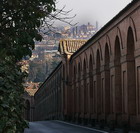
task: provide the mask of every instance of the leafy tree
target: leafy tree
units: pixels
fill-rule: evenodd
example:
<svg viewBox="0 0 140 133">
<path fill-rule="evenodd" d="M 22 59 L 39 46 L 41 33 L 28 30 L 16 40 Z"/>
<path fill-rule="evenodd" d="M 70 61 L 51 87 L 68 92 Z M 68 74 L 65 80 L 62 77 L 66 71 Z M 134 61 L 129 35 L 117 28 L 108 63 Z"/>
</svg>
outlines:
<svg viewBox="0 0 140 133">
<path fill-rule="evenodd" d="M 1 54 L 3 54 L 7 56 L 14 56 L 18 60 L 22 59 L 23 56 L 30 55 L 31 57 L 31 49 L 35 48 L 34 47 L 34 39 L 38 41 L 42 39 L 42 37 L 39 33 L 38 30 L 43 23 L 44 23 L 44 19 L 52 12 L 55 11 L 55 0 L 2 0 L 1 4 L 0 13 L 0 44 Z"/>
<path fill-rule="evenodd" d="M 57 12 L 55 5 L 55 0 L 1 0 L 0 5 L 0 132 L 3 133 L 22 133 L 27 124 L 24 120 L 22 116 L 23 104 L 23 100 L 22 95 L 24 91 L 24 88 L 22 84 L 25 76 L 26 74 L 22 72 L 20 68 L 21 66 L 19 62 L 24 57 L 28 55 L 31 56 L 32 52 L 31 50 L 34 49 L 34 40 L 41 40 L 42 38 L 38 30 L 39 29 L 41 25 L 48 23 L 48 27 L 49 25 L 49 21 L 44 21 L 48 18 L 57 18 L 54 12 Z"/>
<path fill-rule="evenodd" d="M 22 73 L 20 67 L 20 65 L 12 64 L 15 63 L 12 58 L 8 57 L 7 58 L 0 61 L 0 132 L 3 133 L 22 133 L 24 128 L 25 127 L 27 126 L 27 122 L 22 118 L 23 100 L 22 95 L 24 92 L 24 88 L 22 84 L 23 82 L 23 80 L 26 75 L 26 73 Z"/>
<path fill-rule="evenodd" d="M 44 82 L 46 77 L 45 73 L 42 73 L 44 72 L 40 69 L 39 68 L 36 74 L 36 79 L 35 77 L 34 82 Z"/>
<path fill-rule="evenodd" d="M 32 82 L 30 81 L 35 82 L 43 82 L 45 80 L 46 76 L 46 61 L 45 60 L 41 61 L 40 60 L 42 59 L 39 58 L 37 59 L 36 59 L 32 61 L 29 62 L 29 70 L 28 68 L 29 73 L 27 79 L 28 82 Z"/>
<path fill-rule="evenodd" d="M 60 62 L 60 60 L 54 59 L 53 61 L 52 59 L 51 66 L 52 70 L 54 70 Z"/>
</svg>

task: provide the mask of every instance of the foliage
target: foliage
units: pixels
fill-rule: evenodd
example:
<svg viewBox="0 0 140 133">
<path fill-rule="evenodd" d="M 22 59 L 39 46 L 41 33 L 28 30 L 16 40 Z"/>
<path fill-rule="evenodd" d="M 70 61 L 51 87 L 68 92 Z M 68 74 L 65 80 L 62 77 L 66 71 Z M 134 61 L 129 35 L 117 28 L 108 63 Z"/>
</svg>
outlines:
<svg viewBox="0 0 140 133">
<path fill-rule="evenodd" d="M 59 56 L 56 52 L 55 56 L 44 58 L 46 57 L 44 52 L 42 52 L 41 56 L 38 56 L 40 57 L 34 59 L 31 61 L 29 61 L 29 65 L 28 72 L 29 72 L 27 80 L 29 82 L 44 82 L 45 80 L 50 74 L 57 66 L 60 62 L 61 61 L 60 54 Z"/>
<path fill-rule="evenodd" d="M 42 69 L 38 69 L 36 75 L 36 79 L 35 77 L 34 82 L 44 82 L 46 78 L 46 73 L 43 73 Z"/>
<path fill-rule="evenodd" d="M 46 77 L 46 61 L 45 60 L 43 61 L 39 61 L 42 59 L 38 58 L 40 59 L 34 60 L 29 62 L 29 71 L 28 69 L 29 73 L 27 79 L 28 82 L 32 82 L 30 81 L 35 82 L 44 82 L 44 81 Z"/>
<path fill-rule="evenodd" d="M 51 65 L 52 69 L 55 69 L 60 62 L 60 60 L 52 60 Z"/>
<path fill-rule="evenodd" d="M 22 58 L 28 55 L 31 56 L 32 53 L 31 50 L 34 49 L 34 40 L 40 40 L 43 38 L 42 37 L 38 31 L 38 29 L 44 22 L 45 18 L 51 14 L 53 12 L 55 12 L 55 0 L 1 0 L 0 7 L 0 63 L 0 132 L 3 133 L 22 133 L 24 129 L 27 125 L 26 121 L 23 119 L 22 115 L 23 105 L 23 101 L 22 94 L 24 93 L 24 89 L 22 84 L 24 79 L 25 75 L 20 69 L 21 67 L 18 62 L 22 60 Z"/>
<path fill-rule="evenodd" d="M 31 49 L 35 48 L 34 47 L 34 39 L 38 41 L 42 39 L 42 36 L 39 34 L 38 29 L 43 23 L 45 18 L 53 11 L 55 11 L 55 0 L 2 0 L 1 4 L 0 13 L 0 45 L 1 53 L 3 53 L 9 56 L 15 56 L 18 60 L 22 59 L 23 56 L 30 55 L 31 57 Z"/>
<path fill-rule="evenodd" d="M 17 132 L 22 133 L 23 131 L 23 127 L 27 126 L 27 124 L 24 120 L 22 116 L 23 103 L 23 99 L 22 96 L 24 92 L 24 88 L 22 84 L 23 80 L 26 75 L 26 73 L 22 73 L 19 65 L 14 65 L 12 59 L 5 59 L 4 61 L 0 61 L 0 132 L 3 133 L 13 133 Z"/>
</svg>

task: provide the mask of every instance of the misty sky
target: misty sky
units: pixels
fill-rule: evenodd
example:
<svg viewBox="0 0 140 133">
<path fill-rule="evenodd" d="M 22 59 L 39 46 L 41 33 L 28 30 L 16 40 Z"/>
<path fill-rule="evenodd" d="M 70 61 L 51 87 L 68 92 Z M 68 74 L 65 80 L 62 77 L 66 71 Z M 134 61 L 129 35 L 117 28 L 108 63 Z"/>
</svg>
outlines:
<svg viewBox="0 0 140 133">
<path fill-rule="evenodd" d="M 96 19 L 98 21 L 100 26 L 102 26 L 108 22 L 110 20 L 129 3 L 132 1 L 130 0 L 56 0 L 58 1 L 57 6 L 59 9 L 63 7 L 64 5 L 65 7 L 66 5 L 65 10 L 69 10 L 73 9 L 70 15 L 72 16 L 72 15 L 76 14 L 76 17 L 74 18 L 74 22 L 81 22 L 78 24 L 83 24 L 89 22 L 93 24 L 95 24 Z"/>
</svg>

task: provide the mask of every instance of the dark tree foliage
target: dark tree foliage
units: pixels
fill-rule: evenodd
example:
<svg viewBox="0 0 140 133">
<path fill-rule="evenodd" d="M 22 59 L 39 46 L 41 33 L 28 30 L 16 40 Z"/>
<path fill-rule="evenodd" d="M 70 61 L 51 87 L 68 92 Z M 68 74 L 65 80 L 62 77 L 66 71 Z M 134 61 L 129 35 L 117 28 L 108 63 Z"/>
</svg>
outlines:
<svg viewBox="0 0 140 133">
<path fill-rule="evenodd" d="M 55 0 L 1 0 L 0 3 L 0 133 L 22 133 L 24 129 L 27 125 L 27 122 L 23 119 L 22 115 L 23 107 L 23 101 L 24 103 L 22 96 L 24 92 L 23 82 L 26 74 L 20 70 L 21 67 L 19 62 L 23 59 L 22 58 L 28 55 L 31 56 L 32 53 L 31 50 L 34 49 L 34 40 L 41 40 L 42 38 L 38 31 L 38 28 L 43 24 L 47 17 L 49 17 L 51 13 L 55 12 L 56 11 L 55 6 Z"/>
<path fill-rule="evenodd" d="M 27 55 L 31 55 L 31 49 L 35 48 L 34 47 L 34 41 L 33 39 L 37 40 L 41 40 L 42 38 L 40 34 L 38 32 L 38 28 L 43 24 L 45 17 L 51 13 L 53 11 L 55 11 L 55 0 L 2 0 L 0 6 L 1 4 L 0 11 L 0 46 L 1 52 L 9 56 L 14 56 L 18 60 L 22 59 L 22 57 Z"/>
</svg>

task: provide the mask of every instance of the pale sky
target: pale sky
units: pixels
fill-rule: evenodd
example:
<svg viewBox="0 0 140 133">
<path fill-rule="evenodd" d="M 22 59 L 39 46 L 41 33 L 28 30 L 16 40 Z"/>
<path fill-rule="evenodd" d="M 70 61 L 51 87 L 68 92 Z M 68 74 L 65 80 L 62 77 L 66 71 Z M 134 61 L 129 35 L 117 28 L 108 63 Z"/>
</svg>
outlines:
<svg viewBox="0 0 140 133">
<path fill-rule="evenodd" d="M 58 1 L 57 6 L 59 9 L 63 7 L 63 6 L 67 6 L 65 8 L 65 10 L 71 10 L 72 8 L 71 16 L 75 14 L 76 14 L 76 17 L 74 18 L 74 22 L 80 22 L 80 24 L 84 24 L 88 22 L 92 23 L 90 24 L 95 24 L 95 21 L 97 21 L 99 22 L 99 26 L 103 26 L 105 24 L 110 20 L 118 13 L 128 4 L 132 1 L 130 0 L 56 0 Z"/>
</svg>

